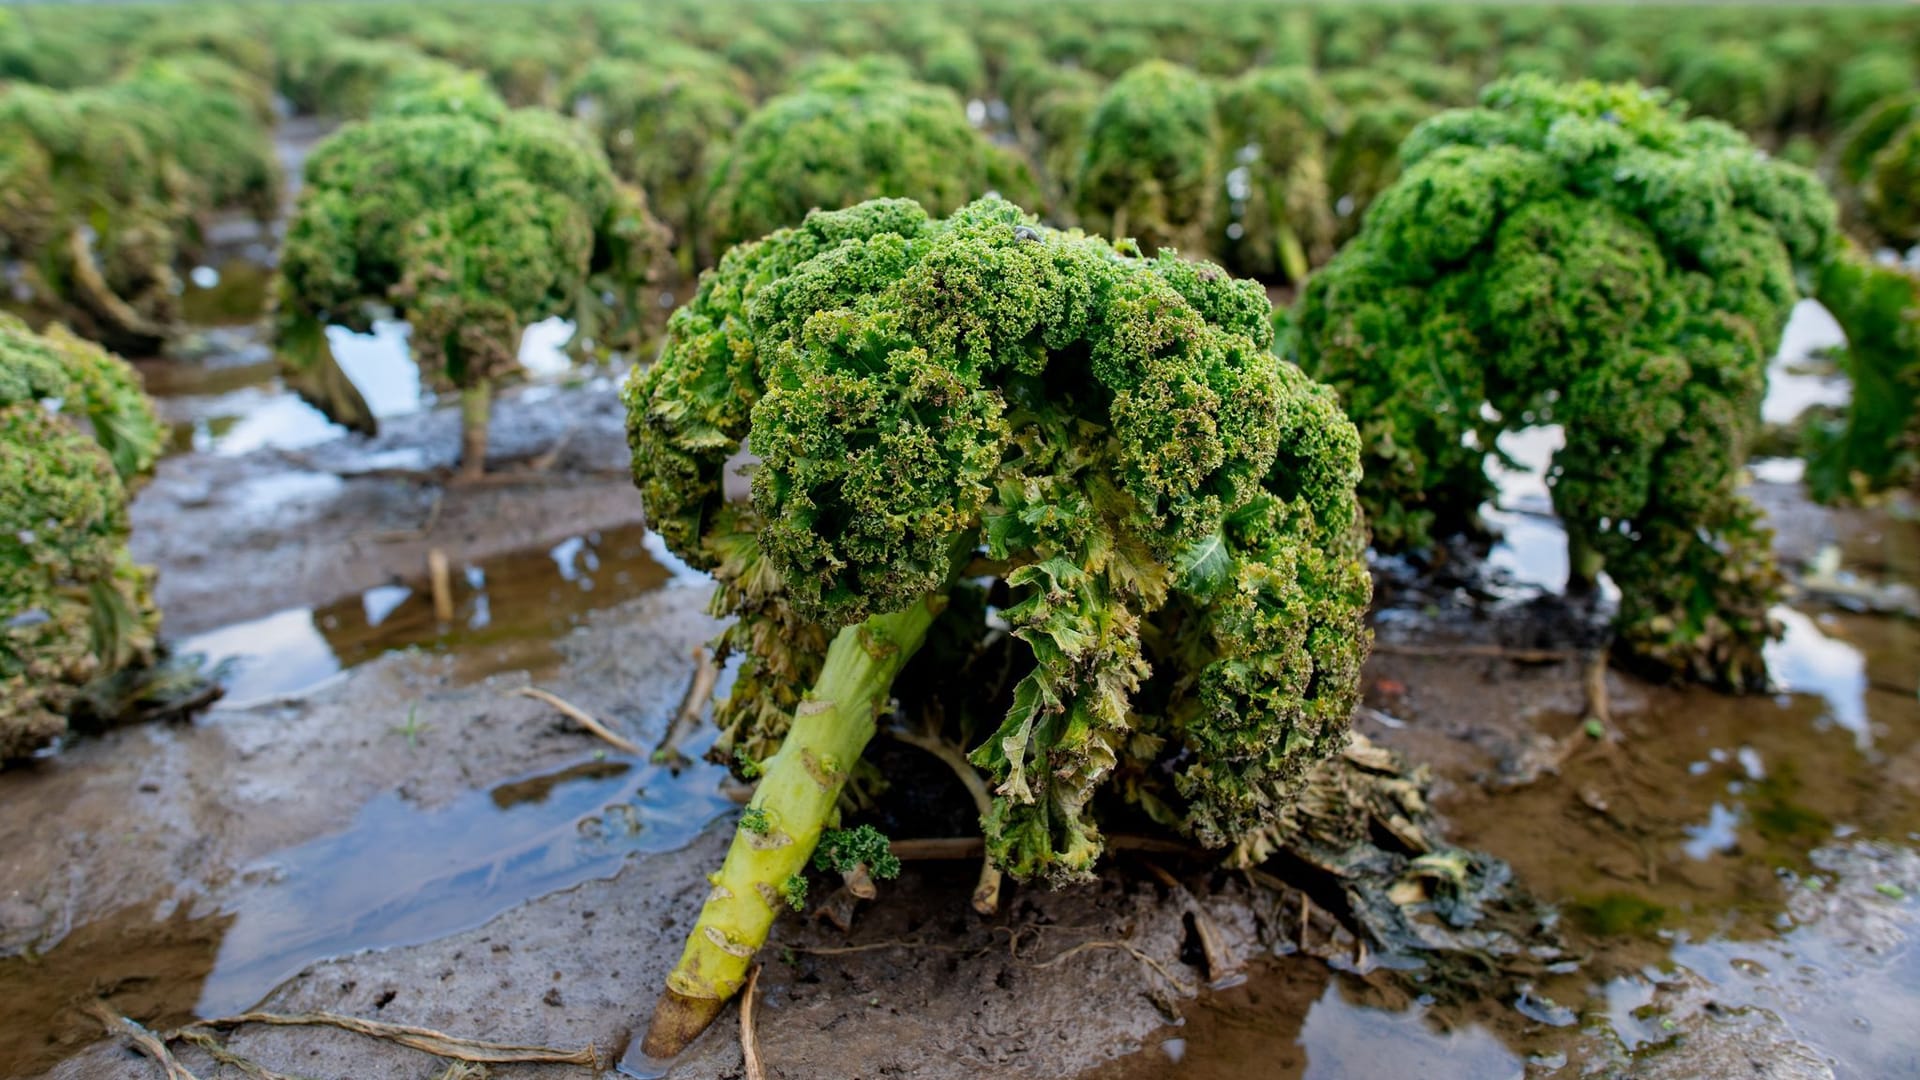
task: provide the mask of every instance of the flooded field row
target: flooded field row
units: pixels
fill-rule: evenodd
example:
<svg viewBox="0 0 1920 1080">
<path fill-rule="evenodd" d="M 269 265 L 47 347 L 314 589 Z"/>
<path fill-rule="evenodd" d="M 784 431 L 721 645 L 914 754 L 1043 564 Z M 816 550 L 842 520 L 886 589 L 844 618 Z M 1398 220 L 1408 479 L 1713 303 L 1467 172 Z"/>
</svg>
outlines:
<svg viewBox="0 0 1920 1080">
<path fill-rule="evenodd" d="M 657 761 L 608 746 L 518 688 L 550 689 L 650 751 L 664 736 L 714 624 L 705 609 L 710 580 L 681 564 L 637 520 L 610 373 L 565 359 L 566 324 L 532 326 L 519 348 L 531 382 L 502 393 L 495 450 L 515 461 L 566 448 L 521 488 L 440 486 L 452 411 L 421 389 L 402 324 L 329 337 L 387 429 L 377 440 L 353 439 L 287 390 L 254 325 L 208 326 L 203 358 L 141 366 L 171 430 L 171 456 L 136 509 L 144 558 L 159 564 L 173 650 L 206 658 L 226 696 L 195 722 L 83 735 L 0 783 L 0 1076 L 150 1076 L 147 1065 L 112 1048 L 81 1004 L 96 997 L 156 1028 L 273 1005 L 400 1013 L 447 1029 L 490 1037 L 560 1028 L 603 1049 L 625 1049 L 650 985 L 666 965 L 737 798 L 718 765 Z M 1543 425 L 1501 439 L 1484 560 L 1419 567 L 1376 559 L 1380 597 L 1358 731 L 1426 766 L 1449 843 L 1491 854 L 1542 907 L 1562 950 L 1537 962 L 1490 954 L 1468 975 L 1358 948 L 1355 927 L 1243 875 L 1168 862 L 1226 935 L 1245 975 L 1200 987 L 1193 929 L 1136 857 L 1122 856 L 1084 894 L 1023 887 L 990 919 L 966 911 L 969 875 L 939 862 L 911 867 L 896 900 L 840 929 L 815 918 L 778 923 L 764 975 L 763 1035 L 796 1076 L 836 1059 L 838 1024 L 855 1015 L 859 1060 L 901 1064 L 928 1024 L 949 1023 L 940 1075 L 997 1074 L 1015 1048 L 1055 1075 L 1170 1077 L 1448 1075 L 1881 1077 L 1920 1073 L 1920 957 L 1913 938 L 1920 909 L 1920 627 L 1896 610 L 1920 578 L 1920 526 L 1908 501 L 1834 512 L 1807 502 L 1793 460 L 1755 461 L 1751 489 L 1778 525 L 1781 560 L 1799 581 L 1766 654 L 1774 693 L 1734 696 L 1603 675 L 1610 716 L 1595 720 L 1590 677 L 1596 618 L 1618 593 L 1570 599 L 1567 535 L 1554 519 L 1544 472 L 1563 435 Z M 1770 374 L 1769 422 L 1847 398 L 1821 352 L 1840 341 L 1833 321 L 1809 301 L 1798 308 Z M 1021 1042 L 1018 1015 L 971 992 L 1019 984 L 1027 1007 L 1067 1022 L 1097 999 L 1123 1003 L 1056 1047 Z M 732 1076 L 741 1062 L 730 1033 L 712 1034 L 673 1076 Z M 323 1044 L 332 1075 L 393 1075 L 389 1048 Z M 234 266 L 199 279 L 187 300 L 210 325 L 228 305 L 214 293 L 260 287 Z M 880 811 L 914 822 L 915 790 L 882 792 Z M 904 961 L 901 946 L 948 933 L 959 943 Z M 426 978 L 443 989 L 415 1013 L 406 996 Z M 559 979 L 555 948 L 593 970 Z M 697 762 L 712 732 L 680 746 Z"/>
</svg>

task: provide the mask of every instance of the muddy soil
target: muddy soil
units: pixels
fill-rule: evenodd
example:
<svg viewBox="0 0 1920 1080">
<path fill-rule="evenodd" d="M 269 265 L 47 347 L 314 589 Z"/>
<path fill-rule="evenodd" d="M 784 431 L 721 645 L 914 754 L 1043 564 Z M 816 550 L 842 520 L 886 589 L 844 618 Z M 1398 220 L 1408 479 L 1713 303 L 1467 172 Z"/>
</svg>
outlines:
<svg viewBox="0 0 1920 1080">
<path fill-rule="evenodd" d="M 28 981 L 39 1012 L 0 1011 L 0 1075 L 28 1073 L 78 1034 L 64 1004 L 75 994 L 98 992 L 159 1024 L 184 1020 L 208 992 L 227 1008 L 242 1007 L 319 952 L 372 935 L 392 943 L 404 909 L 435 889 L 440 922 L 481 921 L 522 897 L 487 887 L 506 859 L 544 860 L 549 883 L 651 840 L 635 834 L 607 841 L 607 851 L 580 850 L 579 820 L 602 802 L 523 822 L 506 813 L 529 779 L 575 770 L 558 788 L 606 760 L 604 745 L 539 702 L 507 694 L 526 674 L 492 675 L 461 685 L 454 658 L 421 652 L 389 654 L 308 697 L 240 710 L 217 709 L 191 725 L 133 727 L 72 745 L 57 757 L 8 774 L 0 788 L 0 947 L 15 958 L 0 963 L 0 983 Z M 607 613 L 558 643 L 566 662 L 540 684 L 637 739 L 657 738 L 685 686 L 691 647 L 713 631 L 698 588 L 665 588 Z M 729 806 L 713 792 L 714 776 L 653 818 L 640 795 L 648 785 L 674 786 L 643 762 L 625 761 L 626 783 L 589 791 L 642 829 L 688 834 Z M 302 845 L 346 829 L 346 850 L 302 851 Z M 156 980 L 185 982 L 170 992 L 154 990 Z M 68 1076 L 104 1075 L 83 1064 Z M 674 859 L 645 864 L 666 873 Z M 398 1075 L 350 1069 L 337 1075 Z M 465 815 L 436 819 L 448 807 Z"/>
<path fill-rule="evenodd" d="M 318 603 L 422 574 L 430 550 L 440 549 L 458 564 L 581 532 L 637 523 L 641 505 L 628 477 L 623 412 L 607 378 L 589 386 L 523 388 L 503 394 L 494 418 L 489 462 L 496 475 L 487 482 L 449 487 L 432 481 L 432 473 L 454 466 L 459 443 L 457 414 L 443 409 L 389 418 L 375 439 L 337 439 L 302 449 L 244 454 L 188 453 L 167 458 L 133 505 L 134 558 L 161 569 L 158 597 L 169 636 L 184 636 L 298 605 Z M 526 462 L 558 449 L 542 472 L 527 471 Z"/>
</svg>

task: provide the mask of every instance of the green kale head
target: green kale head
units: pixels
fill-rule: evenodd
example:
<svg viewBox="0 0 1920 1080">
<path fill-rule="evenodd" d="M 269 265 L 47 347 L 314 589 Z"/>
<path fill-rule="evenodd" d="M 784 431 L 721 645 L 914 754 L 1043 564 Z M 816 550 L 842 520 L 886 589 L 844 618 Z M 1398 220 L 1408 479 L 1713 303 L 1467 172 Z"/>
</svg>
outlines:
<svg viewBox="0 0 1920 1080">
<path fill-rule="evenodd" d="M 874 197 L 910 197 L 938 213 L 948 213 L 992 190 L 1018 198 L 1031 193 L 1034 183 L 1023 161 L 999 148 L 971 126 L 959 98 L 950 90 L 916 82 L 883 57 L 859 62 L 828 65 L 807 77 L 798 88 L 766 103 L 741 126 L 715 176 L 708 201 L 707 222 L 716 250 L 799 222 L 811 209 L 838 209 Z"/>
<path fill-rule="evenodd" d="M 1156 59 L 1132 68 L 1107 88 L 1089 119 L 1074 184 L 1078 220 L 1089 230 L 1122 239 L 1135 238 L 1150 252 L 1165 247 L 1196 253 L 1204 251 L 1220 180 L 1218 150 L 1221 141 L 1213 85 L 1190 69 Z"/>
<path fill-rule="evenodd" d="M 425 377 L 434 385 L 469 389 L 516 370 L 520 333 L 530 324 L 555 316 L 575 321 L 574 349 L 599 351 L 626 345 L 639 313 L 638 297 L 660 239 L 640 192 L 619 182 L 588 135 L 571 122 L 539 109 L 512 110 L 476 77 L 442 65 L 427 65 L 394 78 L 372 119 L 345 126 L 317 147 L 305 165 L 306 182 L 283 249 L 277 290 L 279 333 L 283 355 L 297 372 L 326 366 L 324 327 L 333 323 L 365 332 L 379 308 L 389 309 L 412 325 L 411 347 Z"/>
<path fill-rule="evenodd" d="M 634 471 L 651 524 L 681 557 L 716 576 L 715 612 L 735 617 L 717 647 L 743 660 L 732 695 L 717 708 L 717 760 L 767 760 L 780 745 L 838 630 L 935 596 L 946 611 L 932 635 L 966 650 L 1010 637 L 1016 643 L 1006 695 L 970 740 L 997 793 L 984 825 L 993 859 L 1016 876 L 1084 876 L 1103 847 L 1092 804 L 1103 787 L 1208 844 L 1255 852 L 1306 768 L 1342 745 L 1369 636 L 1361 621 L 1370 593 L 1357 500 L 1359 444 L 1331 394 L 1270 352 L 1270 306 L 1261 287 L 1205 264 L 1138 256 L 1130 246 L 1041 226 L 1009 202 L 988 197 L 940 219 L 909 200 L 880 200 L 826 213 L 732 250 L 670 322 L 662 357 L 626 388 Z M 727 498 L 728 471 L 746 446 L 754 457 L 750 502 Z"/>
<path fill-rule="evenodd" d="M 1359 236 L 1308 284 L 1296 313 L 1302 366 L 1338 388 L 1361 432 L 1367 470 L 1362 489 L 1379 545 L 1388 549 L 1415 548 L 1468 525 L 1493 490 L 1483 464 L 1502 431 L 1558 423 L 1567 440 L 1547 475 L 1556 511 L 1569 531 L 1576 579 L 1589 580 L 1603 567 L 1624 593 L 1617 626 L 1623 650 L 1653 669 L 1737 687 L 1759 687 L 1776 578 L 1755 510 L 1736 492 L 1764 390 L 1766 367 L 1806 275 L 1826 261 L 1835 244 L 1834 206 L 1811 173 L 1765 158 L 1743 136 L 1718 121 L 1690 120 L 1661 93 L 1627 85 L 1562 85 L 1526 76 L 1489 86 L 1479 108 L 1438 115 L 1414 131 L 1401 150 L 1403 173 L 1374 203 Z"/>
</svg>

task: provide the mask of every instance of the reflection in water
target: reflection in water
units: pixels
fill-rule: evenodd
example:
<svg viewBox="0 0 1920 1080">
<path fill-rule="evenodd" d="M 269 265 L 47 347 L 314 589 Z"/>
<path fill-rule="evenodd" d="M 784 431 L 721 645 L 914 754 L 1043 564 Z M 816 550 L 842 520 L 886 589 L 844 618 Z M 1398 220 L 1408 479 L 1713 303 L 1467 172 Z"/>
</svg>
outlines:
<svg viewBox="0 0 1920 1080">
<path fill-rule="evenodd" d="M 223 706 L 237 709 L 279 695 L 315 688 L 343 669 L 327 639 L 316 630 L 313 608 L 297 608 L 200 634 L 177 643 L 180 653 L 206 655 L 210 664 L 228 663 Z"/>
<path fill-rule="evenodd" d="M 326 333 L 332 350 L 341 367 L 361 393 L 377 419 L 417 412 L 428 401 L 417 366 L 411 362 L 409 325 L 395 320 L 376 320 L 369 334 L 359 334 L 338 326 L 328 326 Z"/>
<path fill-rule="evenodd" d="M 321 608 L 295 608 L 179 641 L 179 652 L 205 654 L 211 663 L 227 662 L 227 694 L 218 707 L 235 708 L 313 689 L 341 671 L 393 650 L 413 646 L 457 653 L 464 674 L 475 676 L 516 667 L 539 667 L 557 658 L 551 643 L 581 621 L 590 611 L 614 605 L 667 583 L 672 572 L 652 557 L 646 529 L 637 524 L 573 537 L 557 545 L 506 554 L 466 566 L 454 582 L 455 625 L 443 627 L 435 617 L 430 587 L 425 581 L 380 586 Z"/>
<path fill-rule="evenodd" d="M 413 594 L 413 590 L 405 586 L 378 586 L 366 591 L 362 596 L 362 603 L 365 620 L 368 628 L 378 628 L 395 609 Z"/>
<path fill-rule="evenodd" d="M 1481 516 L 1489 526 L 1499 531 L 1500 537 L 1485 559 L 1489 567 L 1510 577 L 1517 584 L 1534 586 L 1554 594 L 1564 593 L 1570 577 L 1566 533 L 1557 521 L 1534 514 L 1518 513 L 1498 508 L 1489 503 L 1481 506 Z"/>
<path fill-rule="evenodd" d="M 1818 1046 L 1822 1056 L 1833 1058 L 1840 1076 L 1882 1078 L 1920 1075 L 1920 1030 L 1914 1022 L 1920 998 L 1920 955 L 1911 932 L 1877 935 L 1872 943 L 1837 939 L 1834 927 L 1797 927 L 1772 940 L 1748 941 L 1717 939 L 1697 943 L 1683 939 L 1672 948 L 1673 961 L 1713 984 L 1716 1002 L 1726 1009 L 1762 1009 L 1780 1019 L 1797 1036 Z M 1908 900 L 1906 922 L 1910 927 L 1912 903 Z M 1824 887 L 1812 878 L 1802 887 Z"/>
<path fill-rule="evenodd" d="M 272 372 L 261 385 L 245 387 L 209 398 L 159 399 L 163 418 L 175 426 L 174 450 L 233 455 L 268 446 L 280 449 L 299 449 L 327 441 L 345 432 L 284 388 Z"/>
<path fill-rule="evenodd" d="M 1420 1006 L 1397 1012 L 1359 1006 L 1348 1002 L 1337 985 L 1331 985 L 1309 1011 L 1299 1039 L 1307 1061 L 1302 1076 L 1310 1080 L 1349 1080 L 1360 1077 L 1425 1076 L 1453 1076 L 1489 1080 L 1523 1077 L 1526 1066 L 1501 1041 L 1478 1024 L 1468 1024 L 1446 1033 L 1433 1030 Z"/>
<path fill-rule="evenodd" d="M 535 379 L 560 377 L 572 372 L 573 362 L 564 349 L 573 336 L 575 328 L 573 322 L 557 317 L 553 317 L 526 327 L 519 346 L 518 359 L 522 367 Z"/>
<path fill-rule="evenodd" d="M 1768 368 L 1768 388 L 1762 407 L 1763 421 L 1770 424 L 1789 423 L 1808 408 L 1821 405 L 1845 405 L 1851 398 L 1850 384 L 1839 373 L 1809 374 L 1794 369 L 1817 360 L 1819 352 L 1845 345 L 1844 333 L 1830 313 L 1816 301 L 1805 298 L 1796 305 L 1785 328 L 1779 350 Z"/>
<path fill-rule="evenodd" d="M 162 917 L 151 904 L 139 904 L 82 924 L 45 953 L 0 957 L 0 1077 L 34 1076 L 102 1036 L 100 1021 L 74 1006 L 100 998 L 125 1015 L 137 1016 L 161 1031 L 192 1019 L 191 1008 L 211 970 L 233 916 L 222 913 L 196 915 L 181 907 Z"/>
<path fill-rule="evenodd" d="M 223 260 L 219 266 L 198 265 L 189 272 L 180 300 L 182 320 L 188 325 L 198 327 L 245 325 L 258 322 L 267 306 L 273 274 L 270 268 L 254 260 L 238 258 Z"/>
<path fill-rule="evenodd" d="M 1755 480 L 1763 483 L 1788 485 L 1797 484 L 1805 477 L 1806 460 L 1799 458 L 1755 458 L 1748 462 L 1748 471 Z"/>
<path fill-rule="evenodd" d="M 1828 707 L 1824 718 L 1853 734 L 1856 745 L 1864 750 L 1872 744 L 1873 736 L 1867 720 L 1866 699 L 1869 683 L 1864 655 L 1856 647 L 1823 633 L 1812 618 L 1785 606 L 1773 608 L 1771 614 L 1785 629 L 1782 639 L 1768 643 L 1764 654 L 1770 676 L 1783 690 L 1820 696 Z"/>
<path fill-rule="evenodd" d="M 1690 859 L 1701 861 L 1715 854 L 1725 854 L 1734 851 L 1738 845 L 1737 827 L 1742 823 L 1738 812 L 1716 802 L 1711 807 L 1707 822 L 1701 825 L 1685 827 L 1687 839 L 1681 848 Z"/>
<path fill-rule="evenodd" d="M 301 400 L 280 381 L 276 363 L 269 361 L 238 366 L 204 366 L 172 362 L 143 369 L 163 417 L 175 430 L 173 449 L 237 456 L 266 448 L 293 450 L 313 446 L 342 436 L 347 432 Z M 392 321 L 377 321 L 371 334 L 356 334 L 339 327 L 328 327 L 328 339 L 343 369 L 362 392 L 376 417 L 385 418 L 414 412 L 428 404 L 415 366 L 409 361 L 406 324 Z"/>
<path fill-rule="evenodd" d="M 230 921 L 195 1011 L 202 1016 L 226 1015 L 246 1009 L 285 979 L 317 960 L 364 950 L 425 942 L 478 926 L 528 900 L 617 872 L 630 853 L 671 851 L 683 846 L 733 805 L 717 791 L 722 769 L 702 764 L 680 772 L 635 762 L 594 759 L 561 770 L 462 795 L 445 806 L 425 810 L 393 792 L 367 803 L 347 830 L 282 851 L 253 869 L 265 883 L 225 905 Z M 697 759 L 712 736 L 686 747 Z"/>
<path fill-rule="evenodd" d="M 191 364 L 174 361 L 143 366 L 150 392 L 157 397 L 163 418 L 177 429 L 171 448 L 236 456 L 267 448 L 295 451 L 343 436 L 347 432 L 301 400 L 281 382 L 275 362 L 265 360 L 243 364 Z M 327 328 L 328 341 L 340 365 L 365 398 L 375 416 L 383 419 L 414 413 L 435 403 L 410 356 L 408 324 L 394 320 L 376 320 L 370 333 L 360 335 L 338 325 Z M 552 318 L 526 328 L 518 357 L 534 379 L 558 379 L 571 374 L 574 365 L 563 349 L 573 333 L 572 323 Z M 231 346 L 240 354 L 267 353 L 266 347 L 249 333 L 247 341 Z M 231 271 L 224 268 L 218 275 L 223 289 Z"/>
<path fill-rule="evenodd" d="M 1485 461 L 1485 472 L 1497 489 L 1496 498 L 1479 507 L 1482 519 L 1501 534 L 1486 558 L 1489 566 L 1510 575 L 1516 583 L 1535 586 L 1556 594 L 1564 592 L 1570 576 L 1565 530 L 1554 517 L 1546 477 L 1553 454 L 1566 444 L 1560 425 L 1541 425 L 1504 433 L 1496 440 L 1499 451 L 1512 461 L 1510 465 L 1491 453 Z"/>
</svg>

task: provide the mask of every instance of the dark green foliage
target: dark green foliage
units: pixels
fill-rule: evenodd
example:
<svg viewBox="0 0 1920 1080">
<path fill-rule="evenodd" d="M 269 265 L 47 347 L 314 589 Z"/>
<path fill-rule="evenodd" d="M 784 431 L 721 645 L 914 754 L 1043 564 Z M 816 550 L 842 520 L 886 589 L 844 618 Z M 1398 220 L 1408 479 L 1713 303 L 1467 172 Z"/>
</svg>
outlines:
<svg viewBox="0 0 1920 1080">
<path fill-rule="evenodd" d="M 389 306 L 412 325 L 411 348 L 426 378 L 436 386 L 476 387 L 516 369 L 521 330 L 554 315 L 575 320 L 577 351 L 624 346 L 658 235 L 639 192 L 617 182 L 599 149 L 574 125 L 542 110 L 510 110 L 472 76 L 429 66 L 393 82 L 390 96 L 371 120 L 345 126 L 320 145 L 306 162 L 306 183 L 282 253 L 278 294 L 279 337 L 284 359 L 303 377 L 333 369 L 321 330 L 331 323 L 368 331 L 376 304 Z M 316 404 L 337 417 L 356 405 L 317 394 Z"/>
<path fill-rule="evenodd" d="M 1906 245 L 1920 242 L 1920 122 L 1911 119 L 1891 134 L 1868 161 L 1860 196 L 1867 220 L 1878 233 L 1897 244 Z M 1907 111 L 1910 116 L 1920 119 L 1920 93 L 1890 102 L 1887 108 Z M 1888 118 L 1884 114 L 1874 119 Z"/>
<path fill-rule="evenodd" d="M 939 213 L 949 213 L 981 194 L 996 190 L 1013 197 L 1030 197 L 1034 185 L 1025 164 L 992 144 L 969 125 L 960 100 L 950 91 L 910 80 L 902 67 L 873 59 L 856 64 L 833 64 L 817 69 L 797 90 L 769 101 L 743 124 L 715 176 L 706 218 L 717 248 L 798 223 L 810 209 L 837 209 L 874 197 L 911 197 Z"/>
<path fill-rule="evenodd" d="M 1070 221 L 1075 207 L 1074 185 L 1085 148 L 1089 122 L 1101 99 L 1103 87 L 1097 78 L 1078 69 L 1064 69 L 1070 77 L 1061 79 L 1035 101 L 1030 110 L 1030 122 L 1025 140 L 1036 163 L 1049 204 L 1056 208 L 1056 216 Z"/>
<path fill-rule="evenodd" d="M 804 912 L 809 889 L 807 880 L 802 874 L 793 874 L 779 888 L 780 896 L 794 912 Z"/>
<path fill-rule="evenodd" d="M 96 340 L 130 352 L 153 353 L 171 336 L 178 313 L 179 273 L 202 248 L 201 225 L 218 209 L 244 209 L 265 220 L 277 207 L 280 176 L 270 137 L 264 87 L 211 56 L 179 55 L 145 61 L 111 84 L 64 92 L 23 84 L 0 90 L 0 260 L 19 261 L 34 301 Z"/>
<path fill-rule="evenodd" d="M 1920 77 L 1911 58 L 1897 51 L 1881 49 L 1861 53 L 1840 68 L 1835 77 L 1831 101 L 1831 114 L 1836 127 L 1847 126 L 1883 101 L 1903 95 L 1914 89 Z"/>
<path fill-rule="evenodd" d="M 1624 593 L 1617 629 L 1623 650 L 1652 669 L 1735 687 L 1760 687 L 1775 576 L 1757 514 L 1735 491 L 1757 421 L 1767 362 L 1799 292 L 1795 273 L 1821 266 L 1834 246 L 1834 208 L 1810 173 L 1758 156 L 1745 139 L 1716 121 L 1688 120 L 1659 93 L 1627 85 L 1561 85 L 1525 77 L 1489 86 L 1480 108 L 1441 114 L 1414 131 L 1401 152 L 1406 172 L 1375 201 L 1360 235 L 1308 284 L 1298 311 L 1299 351 L 1306 368 L 1339 387 L 1361 431 L 1367 469 L 1362 488 L 1378 545 L 1393 550 L 1420 546 L 1469 524 L 1492 491 L 1481 461 L 1500 432 L 1548 422 L 1562 425 L 1567 440 L 1548 475 L 1555 506 L 1568 531 L 1577 581 L 1605 569 Z"/>
<path fill-rule="evenodd" d="M 1342 240 L 1356 232 L 1374 198 L 1399 174 L 1399 146 L 1415 126 L 1438 110 L 1436 106 L 1398 81 L 1375 73 L 1355 70 L 1331 75 L 1325 83 L 1345 110 L 1345 123 L 1333 139 L 1328 166 L 1328 186 L 1339 220 L 1337 232 Z"/>
<path fill-rule="evenodd" d="M 165 20 L 141 36 L 133 48 L 142 57 L 188 58 L 201 57 L 217 59 L 257 83 L 270 84 L 274 76 L 275 65 L 273 48 L 265 38 L 263 25 L 248 16 L 233 12 L 215 14 L 208 12 L 190 18 Z"/>
<path fill-rule="evenodd" d="M 566 94 L 573 109 L 597 134 L 617 175 L 645 190 L 653 210 L 673 232 L 673 241 L 686 270 L 710 264 L 705 225 L 705 201 L 713 176 L 733 134 L 753 108 L 744 76 L 705 54 L 696 54 L 706 59 L 674 65 L 603 59 L 588 66 Z"/>
<path fill-rule="evenodd" d="M 1311 71 L 1303 68 L 1261 68 L 1228 83 L 1220 92 L 1222 174 L 1226 179 L 1226 198 L 1220 202 L 1213 247 L 1232 271 L 1265 279 L 1302 280 L 1309 265 L 1323 264 L 1332 254 L 1337 224 L 1327 179 L 1329 134 L 1343 127 L 1340 107 Z"/>
<path fill-rule="evenodd" d="M 957 564 L 979 557 L 1010 593 L 1002 615 L 1020 646 L 1022 676 L 985 722 L 974 762 L 990 773 L 999 793 L 985 824 L 994 861 L 1018 876 L 1083 876 L 1102 849 L 1092 800 L 1111 781 L 1155 816 L 1211 845 L 1250 851 L 1286 805 L 1303 771 L 1342 743 L 1366 647 L 1364 537 L 1354 496 L 1360 448 L 1330 393 L 1269 352 L 1271 310 L 1260 287 L 1203 264 L 1129 256 L 1127 246 L 1041 227 L 1008 203 L 988 198 L 940 221 L 908 201 L 871 201 L 733 249 L 671 321 L 661 358 L 626 390 L 634 469 L 651 524 L 679 555 L 717 577 L 715 612 L 735 616 L 716 650 L 745 656 L 733 694 L 716 708 L 716 759 L 765 760 L 777 748 L 837 629 L 946 590 Z M 723 473 L 744 439 L 759 458 L 751 506 L 724 501 Z M 984 621 L 936 632 L 984 639 Z"/>
<path fill-rule="evenodd" d="M 326 28 L 297 23 L 282 30 L 279 36 L 279 87 L 299 112 L 348 119 L 362 118 L 369 115 L 397 75 L 436 62 L 413 46 L 393 41 L 372 41 L 338 35 Z"/>
<path fill-rule="evenodd" d="M 33 10 L 11 4 L 0 11 L 0 85 L 19 82 L 55 89 L 71 89 L 108 82 L 121 58 L 121 39 L 136 37 L 141 30 L 105 25 L 104 13 L 89 12 L 87 17 L 77 17 L 74 11 L 49 8 Z"/>
<path fill-rule="evenodd" d="M 1090 118 L 1073 188 L 1080 223 L 1089 230 L 1122 239 L 1137 239 L 1148 252 L 1172 247 L 1195 254 L 1203 252 L 1220 181 L 1218 154 L 1220 140 L 1212 86 L 1191 70 L 1163 61 L 1150 61 L 1132 69 L 1107 89 Z"/>
<path fill-rule="evenodd" d="M 0 761 L 22 756 L 61 736 L 88 686 L 153 659 L 160 616 L 151 597 L 152 572 L 133 564 L 127 550 L 130 491 L 150 472 L 160 449 L 160 427 L 131 367 L 57 327 L 41 337 L 16 318 L 0 313 L 0 493 L 0 654 Z"/>
<path fill-rule="evenodd" d="M 772 822 L 767 811 L 757 807 L 750 807 L 743 811 L 739 826 L 743 830 L 760 835 L 767 835 L 772 830 Z"/>
<path fill-rule="evenodd" d="M 1839 358 L 1853 388 L 1846 414 L 1830 422 L 1816 421 L 1807 433 L 1809 457 L 1807 483 L 1817 499 L 1831 501 L 1898 486 L 1920 487 L 1920 280 L 1901 266 L 1877 263 L 1852 249 L 1823 267 L 1817 279 L 1816 296 L 1841 325 L 1849 342 Z"/>
<path fill-rule="evenodd" d="M 1750 132 L 1764 132 L 1778 128 L 1788 101 L 1788 72 L 1756 45 L 1739 41 L 1709 43 L 1687 40 L 1675 46 L 1676 59 L 1669 80 L 1674 93 L 1699 113 L 1720 119 Z"/>
</svg>

